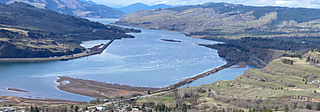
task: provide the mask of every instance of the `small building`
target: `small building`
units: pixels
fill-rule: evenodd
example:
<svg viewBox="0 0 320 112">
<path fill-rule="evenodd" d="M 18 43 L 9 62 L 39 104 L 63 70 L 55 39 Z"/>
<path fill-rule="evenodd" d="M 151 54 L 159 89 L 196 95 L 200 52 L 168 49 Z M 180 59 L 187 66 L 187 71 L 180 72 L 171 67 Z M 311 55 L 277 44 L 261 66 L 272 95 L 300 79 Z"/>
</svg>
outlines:
<svg viewBox="0 0 320 112">
<path fill-rule="evenodd" d="M 105 107 L 101 106 L 97 107 L 96 106 L 96 110 L 101 111 L 107 109 Z"/>
<path fill-rule="evenodd" d="M 139 108 L 132 108 L 132 112 L 140 112 Z"/>
<path fill-rule="evenodd" d="M 313 84 L 319 84 L 320 82 L 319 80 L 315 80 L 317 81 L 312 81 Z"/>
<path fill-rule="evenodd" d="M 109 102 L 109 99 L 105 99 L 102 101 L 106 102 Z"/>
</svg>

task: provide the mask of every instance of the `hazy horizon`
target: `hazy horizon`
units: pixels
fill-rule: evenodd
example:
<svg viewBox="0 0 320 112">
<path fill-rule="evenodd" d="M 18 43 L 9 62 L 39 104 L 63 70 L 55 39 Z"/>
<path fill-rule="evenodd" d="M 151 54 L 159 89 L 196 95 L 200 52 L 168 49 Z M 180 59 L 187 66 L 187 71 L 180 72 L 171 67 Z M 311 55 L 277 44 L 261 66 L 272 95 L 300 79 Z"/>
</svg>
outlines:
<svg viewBox="0 0 320 112">
<path fill-rule="evenodd" d="M 172 5 L 193 5 L 206 3 L 211 2 L 219 3 L 220 2 L 230 3 L 247 5 L 254 6 L 276 6 L 293 7 L 312 8 L 320 8 L 320 1 L 316 0 L 214 0 L 216 1 L 208 0 L 118 0 L 114 1 L 96 0 L 91 0 L 99 4 L 107 5 L 108 6 L 118 8 L 127 6 L 131 4 L 138 3 L 138 2 L 143 3 L 149 5 L 163 4 Z"/>
</svg>

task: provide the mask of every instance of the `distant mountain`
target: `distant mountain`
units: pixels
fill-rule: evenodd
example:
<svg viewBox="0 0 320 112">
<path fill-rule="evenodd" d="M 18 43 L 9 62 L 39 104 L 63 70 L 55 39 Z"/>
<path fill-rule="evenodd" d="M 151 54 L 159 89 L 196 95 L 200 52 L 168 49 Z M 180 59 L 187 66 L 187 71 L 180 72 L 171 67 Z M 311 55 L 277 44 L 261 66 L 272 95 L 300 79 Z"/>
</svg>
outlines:
<svg viewBox="0 0 320 112">
<path fill-rule="evenodd" d="M 121 11 L 126 13 L 127 14 L 141 10 L 152 9 L 165 8 L 169 8 L 174 7 L 170 5 L 160 4 L 151 6 L 141 3 L 136 3 L 125 7 L 120 8 Z"/>
<path fill-rule="evenodd" d="M 207 3 L 205 4 L 188 6 L 172 8 L 145 10 L 132 13 L 121 18 L 117 24 L 146 28 L 178 31 L 195 37 L 204 38 L 221 38 L 236 39 L 246 37 L 297 37 L 316 36 L 320 36 L 320 9 L 295 8 L 279 7 L 266 7 L 246 6 L 238 4 L 218 3 Z"/>
<path fill-rule="evenodd" d="M 106 18 L 119 18 L 123 16 L 124 14 L 123 12 L 117 9 L 111 8 L 103 5 L 99 5 L 89 0 L 42 0 L 0 0 L 0 2 L 8 4 L 16 2 L 22 2 L 30 4 L 36 7 L 54 11 L 64 14 L 72 15 L 82 17 L 87 17 Z"/>
<path fill-rule="evenodd" d="M 135 30 L 131 30 L 109 25 L 105 25 L 97 22 L 92 22 L 88 20 L 73 16 L 60 14 L 56 12 L 47 10 L 40 9 L 28 4 L 19 2 L 6 5 L 0 3 L 0 58 L 12 58 L 49 57 L 67 55 L 82 52 L 86 49 L 80 46 L 81 41 L 92 40 L 103 40 L 115 38 L 132 38 L 132 36 L 124 34 Z"/>
<path fill-rule="evenodd" d="M 80 1 L 90 4 L 94 5 L 98 5 L 98 4 L 90 0 L 80 0 Z"/>
</svg>

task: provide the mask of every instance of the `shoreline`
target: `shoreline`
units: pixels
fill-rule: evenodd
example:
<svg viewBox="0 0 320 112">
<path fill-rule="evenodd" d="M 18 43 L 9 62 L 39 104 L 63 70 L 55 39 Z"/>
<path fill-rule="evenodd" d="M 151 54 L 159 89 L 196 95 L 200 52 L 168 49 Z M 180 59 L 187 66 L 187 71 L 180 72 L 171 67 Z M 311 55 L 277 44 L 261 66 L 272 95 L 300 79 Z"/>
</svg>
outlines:
<svg viewBox="0 0 320 112">
<path fill-rule="evenodd" d="M 211 69 L 211 70 L 206 71 L 203 73 L 201 73 L 195 76 L 188 78 L 185 79 L 180 81 L 179 82 L 160 89 L 152 92 L 153 93 L 157 93 L 167 91 L 173 90 L 183 86 L 191 83 L 197 80 L 208 76 L 216 73 L 227 68 L 229 68 L 236 64 L 237 63 L 233 63 L 231 62 L 226 64 L 225 64 L 219 67 Z"/>
<path fill-rule="evenodd" d="M 113 43 L 116 38 L 112 38 L 107 44 L 103 44 L 97 45 L 91 48 L 88 48 L 87 51 L 81 53 L 69 55 L 57 57 L 41 58 L 0 58 L 0 62 L 40 62 L 57 61 L 64 61 L 76 59 L 85 57 L 94 55 L 103 53 L 104 50 L 112 43 Z"/>
<path fill-rule="evenodd" d="M 30 92 L 25 90 L 14 88 L 7 88 L 7 90 L 12 91 L 25 93 L 29 93 Z"/>
<path fill-rule="evenodd" d="M 57 81 L 60 84 L 56 87 L 60 90 L 76 94 L 92 97 L 97 98 L 107 98 L 110 96 L 114 97 L 114 93 L 110 93 L 113 95 L 109 95 L 99 92 L 99 88 L 101 91 L 101 88 L 96 86 L 92 86 L 91 84 L 87 85 L 88 83 L 83 83 L 81 84 L 85 84 L 81 86 L 77 85 L 73 87 L 69 86 L 74 83 L 73 82 L 69 80 L 63 80 L 59 82 Z M 97 54 L 101 54 L 115 39 L 111 39 L 107 44 L 103 44 L 95 46 L 88 49 L 93 49 L 92 52 L 87 53 L 85 52 L 77 54 L 74 54 L 74 56 L 70 57 L 67 56 L 57 57 L 53 59 L 51 58 L 18 58 L 10 60 L 12 63 L 12 61 L 17 62 L 32 62 L 53 61 L 63 61 L 80 58 L 88 56 Z M 223 65 L 217 68 L 212 69 L 208 71 L 203 71 L 205 72 L 200 74 L 190 77 L 192 78 L 185 78 L 185 79 L 171 85 L 167 86 L 163 88 L 154 88 L 153 92 L 151 93 L 155 93 L 163 91 L 169 91 L 175 89 L 176 89 L 182 86 L 193 82 L 194 81 L 199 79 L 213 74 L 217 72 L 226 68 L 230 67 L 236 63 L 228 63 L 225 65 Z M 120 95 L 118 94 L 122 92 L 128 93 L 127 89 L 110 87 L 107 89 L 111 89 L 113 91 L 116 89 L 121 90 L 125 90 L 123 91 L 118 91 L 118 93 L 115 92 L 116 95 Z M 94 82 L 90 80 L 76 79 L 74 79 L 79 81 L 77 82 L 83 82 L 85 81 L 90 82 Z M 138 93 L 142 93 L 140 94 L 146 93 L 147 89 L 143 91 L 138 91 Z M 71 83 L 66 84 L 62 84 L 62 81 L 68 81 Z M 8 61 L 4 59 L 4 60 L 0 58 L 0 62 L 5 62 Z M 86 89 L 81 88 L 81 87 L 85 87 L 83 86 L 87 86 Z M 113 85 L 119 85 L 117 84 L 110 84 Z M 96 82 L 100 84 L 102 83 L 100 82 Z M 92 90 L 92 87 L 96 87 L 94 88 Z M 134 86 L 130 86 L 128 87 L 132 87 Z M 88 90 L 90 90 L 89 92 L 88 94 Z M 133 91 L 136 92 L 137 94 L 137 91 Z M 176 32 L 179 33 L 181 32 Z M 195 37 L 190 37 L 193 38 Z M 128 85 L 123 85 L 126 86 Z M 130 90 L 129 93 L 130 95 Z"/>
<path fill-rule="evenodd" d="M 160 88 L 143 87 L 139 87 L 127 85 L 113 84 L 95 81 L 91 80 L 87 80 L 75 78 L 68 77 L 64 76 L 58 78 L 56 82 L 60 84 L 56 87 L 60 90 L 72 93 L 86 96 L 96 98 L 101 98 L 116 99 L 127 98 L 144 95 L 149 94 L 153 94 L 172 90 L 176 89 L 185 85 L 193 82 L 197 80 L 208 76 L 230 67 L 236 64 L 237 63 L 227 63 L 223 65 L 204 72 L 192 77 L 188 78 L 185 79 L 171 85 Z M 63 84 L 64 80 L 70 82 L 67 84 Z"/>
<path fill-rule="evenodd" d="M 60 90 L 72 93 L 86 96 L 96 98 L 109 99 L 126 98 L 130 98 L 133 96 L 141 95 L 147 93 L 147 91 L 153 91 L 158 89 L 160 88 L 142 87 L 137 87 L 128 85 L 112 84 L 108 83 L 82 79 L 74 78 L 63 76 L 61 76 L 56 82 L 60 84 L 56 87 Z M 70 82 L 67 84 L 63 84 L 64 80 Z"/>
</svg>

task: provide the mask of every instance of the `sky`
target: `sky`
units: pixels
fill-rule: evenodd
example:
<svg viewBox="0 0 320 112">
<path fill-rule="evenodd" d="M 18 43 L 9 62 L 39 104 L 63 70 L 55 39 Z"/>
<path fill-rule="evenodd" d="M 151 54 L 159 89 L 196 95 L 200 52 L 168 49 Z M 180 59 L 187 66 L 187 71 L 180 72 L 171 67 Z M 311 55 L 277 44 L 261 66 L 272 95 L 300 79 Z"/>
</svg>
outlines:
<svg viewBox="0 0 320 112">
<path fill-rule="evenodd" d="M 192 5 L 205 3 L 210 2 L 220 2 L 231 3 L 248 5 L 253 6 L 278 6 L 295 7 L 314 8 L 320 8 L 320 0 L 91 0 L 97 3 L 106 5 L 111 7 L 115 7 L 117 8 L 122 7 L 135 3 L 139 2 L 150 5 L 162 4 L 175 5 Z"/>
</svg>

